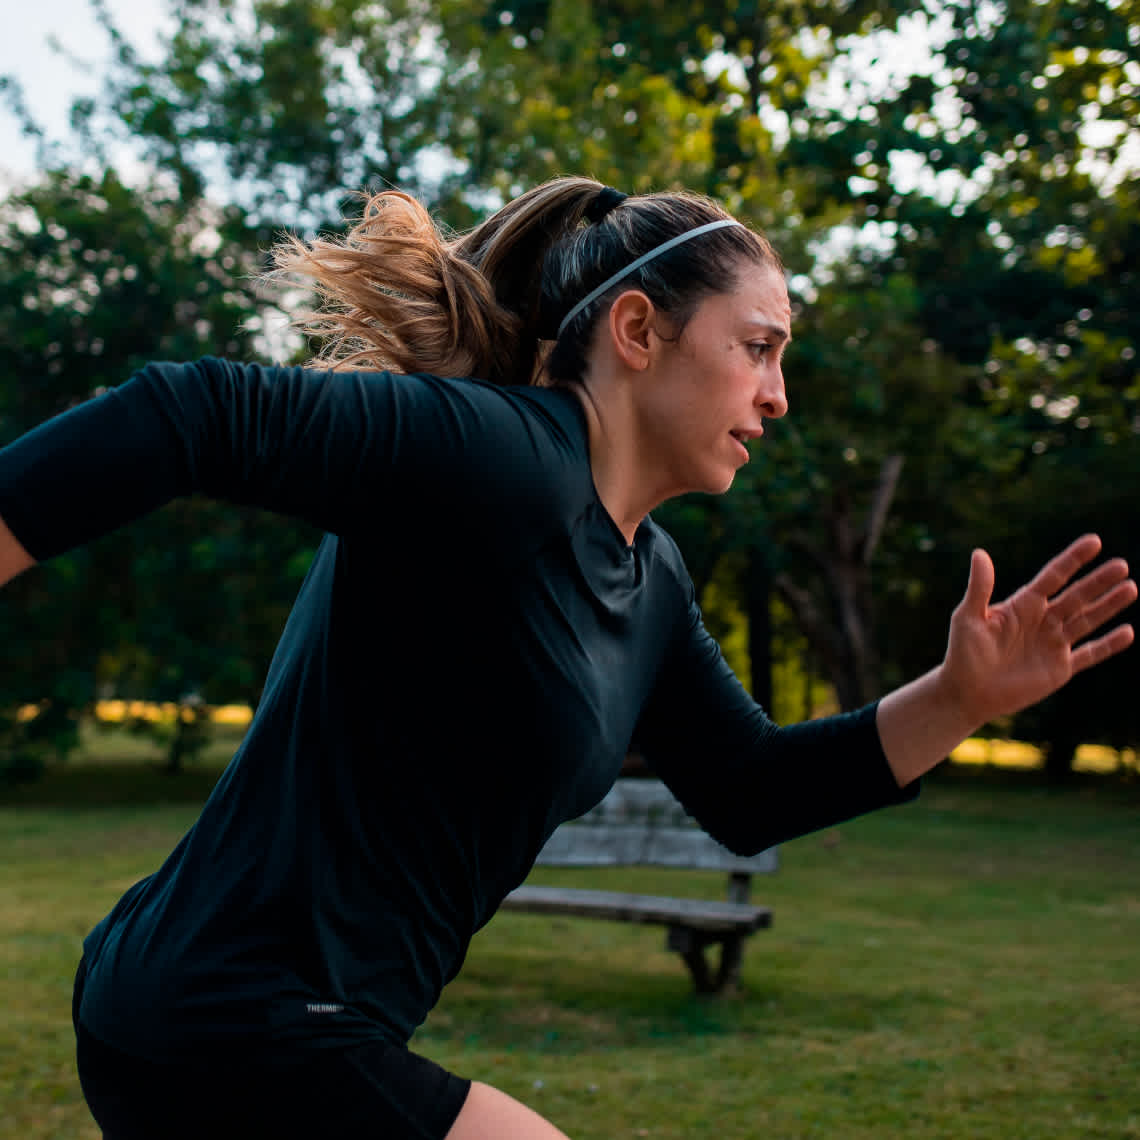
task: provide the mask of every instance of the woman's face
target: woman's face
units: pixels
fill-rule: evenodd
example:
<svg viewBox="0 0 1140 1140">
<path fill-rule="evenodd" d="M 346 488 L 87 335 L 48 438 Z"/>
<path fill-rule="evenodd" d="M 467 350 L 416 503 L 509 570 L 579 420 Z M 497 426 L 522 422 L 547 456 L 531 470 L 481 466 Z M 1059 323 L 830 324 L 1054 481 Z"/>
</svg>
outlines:
<svg viewBox="0 0 1140 1140">
<path fill-rule="evenodd" d="M 646 447 L 643 453 L 669 497 L 691 491 L 724 493 L 749 457 L 744 443 L 762 434 L 764 419 L 782 417 L 787 410 L 781 359 L 790 338 L 790 300 L 782 273 L 773 267 L 744 264 L 732 291 L 705 298 L 676 341 L 660 340 L 653 366 L 642 374 L 638 395 L 639 425 Z M 662 337 L 672 335 L 664 326 Z"/>
</svg>

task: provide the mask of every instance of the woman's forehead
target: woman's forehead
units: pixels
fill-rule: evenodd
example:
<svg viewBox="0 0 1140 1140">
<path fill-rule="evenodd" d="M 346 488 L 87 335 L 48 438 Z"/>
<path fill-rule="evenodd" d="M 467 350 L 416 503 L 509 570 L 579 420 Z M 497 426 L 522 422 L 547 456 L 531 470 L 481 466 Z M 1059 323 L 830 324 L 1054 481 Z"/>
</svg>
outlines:
<svg viewBox="0 0 1140 1140">
<path fill-rule="evenodd" d="M 735 322 L 767 326 L 785 339 L 790 339 L 791 305 L 784 274 L 777 268 L 770 265 L 749 264 L 742 267 L 731 290 L 706 298 L 706 305 L 710 311 L 708 315 Z"/>
</svg>

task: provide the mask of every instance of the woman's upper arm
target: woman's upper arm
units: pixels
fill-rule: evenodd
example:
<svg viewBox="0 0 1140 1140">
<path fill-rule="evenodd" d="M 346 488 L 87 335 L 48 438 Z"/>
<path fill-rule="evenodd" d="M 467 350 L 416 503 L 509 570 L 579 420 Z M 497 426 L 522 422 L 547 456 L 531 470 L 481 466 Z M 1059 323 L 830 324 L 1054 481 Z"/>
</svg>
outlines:
<svg viewBox="0 0 1140 1140">
<path fill-rule="evenodd" d="M 195 364 L 149 364 L 127 383 L 50 420 L 0 452 L 0 514 L 33 557 L 40 560 L 92 539 L 181 495 L 197 493 L 290 514 L 334 533 L 375 526 L 382 514 L 411 518 L 422 504 L 439 503 L 465 486 L 455 472 L 479 461 L 470 454 L 481 439 L 479 419 L 480 395 L 429 377 L 406 377 L 380 373 L 327 373 L 298 368 L 273 368 L 207 359 Z"/>
</svg>

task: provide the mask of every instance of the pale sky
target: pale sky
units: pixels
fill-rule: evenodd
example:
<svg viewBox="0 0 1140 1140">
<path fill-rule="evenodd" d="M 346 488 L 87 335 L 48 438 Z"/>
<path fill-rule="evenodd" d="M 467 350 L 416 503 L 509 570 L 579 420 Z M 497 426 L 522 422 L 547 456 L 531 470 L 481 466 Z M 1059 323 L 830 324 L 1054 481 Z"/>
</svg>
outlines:
<svg viewBox="0 0 1140 1140">
<path fill-rule="evenodd" d="M 100 72 L 108 57 L 107 38 L 95 22 L 88 0 L 27 0 L 7 6 L 5 35 L 0 38 L 0 74 L 15 76 L 22 84 L 28 108 L 52 138 L 62 138 L 67 132 L 67 117 L 71 99 L 77 95 L 97 93 L 100 85 Z M 118 26 L 144 55 L 153 46 L 165 6 L 162 0 L 105 0 Z M 33 146 L 20 135 L 13 115 L 0 109 L 0 172 L 25 176 L 35 171 Z M 73 59 L 54 53 L 47 44 L 53 35 Z"/>
</svg>

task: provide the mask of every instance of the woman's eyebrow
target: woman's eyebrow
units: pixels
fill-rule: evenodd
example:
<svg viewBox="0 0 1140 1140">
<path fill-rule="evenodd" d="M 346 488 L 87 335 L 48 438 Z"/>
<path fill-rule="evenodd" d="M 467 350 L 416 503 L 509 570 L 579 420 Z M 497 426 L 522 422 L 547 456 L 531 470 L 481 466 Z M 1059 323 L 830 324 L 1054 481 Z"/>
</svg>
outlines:
<svg viewBox="0 0 1140 1140">
<path fill-rule="evenodd" d="M 749 325 L 764 329 L 777 343 L 791 342 L 793 338 L 787 329 L 779 325 L 765 320 L 754 318 L 748 318 L 745 322 Z"/>
</svg>

